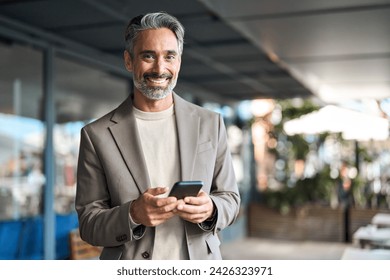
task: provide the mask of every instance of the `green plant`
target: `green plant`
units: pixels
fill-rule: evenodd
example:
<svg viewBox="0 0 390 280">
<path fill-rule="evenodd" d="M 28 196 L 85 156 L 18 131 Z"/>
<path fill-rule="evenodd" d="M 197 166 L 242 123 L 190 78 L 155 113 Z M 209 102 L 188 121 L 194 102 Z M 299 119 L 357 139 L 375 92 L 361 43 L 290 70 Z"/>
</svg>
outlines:
<svg viewBox="0 0 390 280">
<path fill-rule="evenodd" d="M 295 186 L 288 187 L 286 183 L 280 190 L 272 190 L 268 189 L 262 192 L 263 202 L 268 206 L 279 210 L 283 214 L 287 213 L 292 208 L 302 206 L 309 203 L 312 203 L 324 205 L 330 205 L 331 197 L 333 191 L 336 185 L 336 179 L 332 179 L 330 176 L 330 169 L 328 165 L 312 178 L 304 178 L 296 181 Z"/>
</svg>

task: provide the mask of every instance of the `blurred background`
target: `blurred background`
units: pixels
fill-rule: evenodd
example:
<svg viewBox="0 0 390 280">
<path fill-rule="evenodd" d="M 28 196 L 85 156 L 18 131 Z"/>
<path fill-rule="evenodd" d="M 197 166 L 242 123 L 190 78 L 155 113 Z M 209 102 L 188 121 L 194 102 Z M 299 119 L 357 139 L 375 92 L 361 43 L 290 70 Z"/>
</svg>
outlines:
<svg viewBox="0 0 390 280">
<path fill-rule="evenodd" d="M 75 245 L 85 245 L 77 237 L 77 218 L 74 207 L 76 170 L 81 127 L 116 107 L 132 91 L 132 77 L 123 66 L 124 28 L 132 17 L 146 12 L 166 11 L 177 17 L 186 29 L 182 66 L 176 92 L 187 100 L 220 113 L 224 118 L 242 200 L 240 216 L 235 224 L 222 232 L 223 252 L 226 258 L 272 258 L 276 259 L 317 258 L 345 259 L 354 258 L 390 259 L 390 145 L 389 138 L 390 87 L 390 1 L 381 0 L 295 0 L 158 0 L 133 1 L 129 0 L 0 0 L 0 259 L 78 259 Z"/>
</svg>

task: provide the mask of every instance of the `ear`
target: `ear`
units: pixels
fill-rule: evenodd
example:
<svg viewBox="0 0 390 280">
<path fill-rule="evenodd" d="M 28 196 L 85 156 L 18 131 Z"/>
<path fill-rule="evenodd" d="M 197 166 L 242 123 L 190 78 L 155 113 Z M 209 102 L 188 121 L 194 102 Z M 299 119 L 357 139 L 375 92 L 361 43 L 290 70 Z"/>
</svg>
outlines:
<svg viewBox="0 0 390 280">
<path fill-rule="evenodd" d="M 130 72 L 134 71 L 133 70 L 132 58 L 131 58 L 130 54 L 126 49 L 124 52 L 124 56 L 125 68 Z"/>
</svg>

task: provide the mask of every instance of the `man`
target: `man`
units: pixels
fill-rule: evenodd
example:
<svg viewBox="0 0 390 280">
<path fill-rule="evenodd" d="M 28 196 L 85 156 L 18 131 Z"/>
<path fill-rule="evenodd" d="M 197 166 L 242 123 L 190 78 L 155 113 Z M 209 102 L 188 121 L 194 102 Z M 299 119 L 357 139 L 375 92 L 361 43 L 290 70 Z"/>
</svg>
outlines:
<svg viewBox="0 0 390 280">
<path fill-rule="evenodd" d="M 219 115 L 185 101 L 173 92 L 180 70 L 184 31 L 177 19 L 165 13 L 153 13 L 134 18 L 129 24 L 126 31 L 126 48 L 124 55 L 126 69 L 133 73 L 134 93 L 116 109 L 82 129 L 78 169 L 76 202 L 81 238 L 90 244 L 104 247 L 100 259 L 221 259 L 217 233 L 234 222 L 238 214 L 240 199 L 227 143 L 225 127 Z M 173 183 L 182 180 L 200 180 L 204 182 L 203 188 L 196 197 L 188 197 L 179 200 L 168 195 Z"/>
</svg>

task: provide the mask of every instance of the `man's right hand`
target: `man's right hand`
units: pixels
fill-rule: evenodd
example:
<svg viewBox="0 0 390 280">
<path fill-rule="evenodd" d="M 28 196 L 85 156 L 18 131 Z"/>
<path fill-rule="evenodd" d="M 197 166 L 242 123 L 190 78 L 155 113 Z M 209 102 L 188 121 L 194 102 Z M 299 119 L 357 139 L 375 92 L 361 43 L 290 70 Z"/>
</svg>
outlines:
<svg viewBox="0 0 390 280">
<path fill-rule="evenodd" d="M 174 216 L 173 210 L 176 209 L 178 201 L 175 197 L 170 197 L 162 198 L 158 196 L 169 191 L 169 188 L 156 187 L 158 188 L 150 188 L 137 199 L 132 202 L 130 209 L 130 214 L 134 222 L 140 224 L 151 227 L 153 227 L 163 223 Z"/>
</svg>

